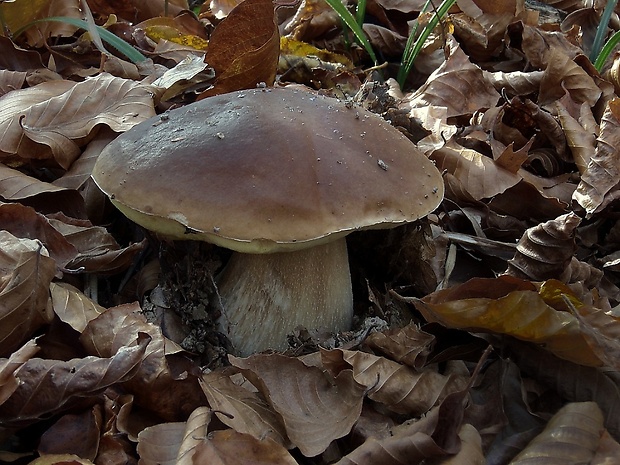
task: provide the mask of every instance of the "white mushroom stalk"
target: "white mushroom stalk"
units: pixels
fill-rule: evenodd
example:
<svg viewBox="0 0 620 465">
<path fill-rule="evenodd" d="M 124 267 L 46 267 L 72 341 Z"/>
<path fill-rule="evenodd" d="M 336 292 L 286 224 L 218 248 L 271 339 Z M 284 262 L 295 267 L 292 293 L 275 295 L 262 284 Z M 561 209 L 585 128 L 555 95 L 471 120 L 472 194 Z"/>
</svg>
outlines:
<svg viewBox="0 0 620 465">
<path fill-rule="evenodd" d="M 245 355 L 268 349 L 287 349 L 287 336 L 298 327 L 328 330 L 345 329 L 350 326 L 353 314 L 353 298 L 346 243 L 346 239 L 342 238 L 332 242 L 295 252 L 284 252 L 269 254 L 252 254 L 234 253 L 218 280 L 218 287 L 225 312 L 219 320 L 219 326 L 222 332 L 227 335 L 240 354 Z"/>
<path fill-rule="evenodd" d="M 237 92 L 211 97 L 169 112 L 166 119 L 156 117 L 139 124 L 110 143 L 99 156 L 93 171 L 93 179 L 127 217 L 148 229 L 174 239 L 207 241 L 235 252 L 217 280 L 224 307 L 218 326 L 231 340 L 238 353 L 245 355 L 270 348 L 280 350 L 287 347 L 287 336 L 300 326 L 334 332 L 350 329 L 352 321 L 351 279 L 348 266 L 345 237 L 351 231 L 393 227 L 417 220 L 436 208 L 444 196 L 442 177 L 431 161 L 397 130 L 380 117 L 361 108 L 301 90 L 274 88 Z"/>
</svg>

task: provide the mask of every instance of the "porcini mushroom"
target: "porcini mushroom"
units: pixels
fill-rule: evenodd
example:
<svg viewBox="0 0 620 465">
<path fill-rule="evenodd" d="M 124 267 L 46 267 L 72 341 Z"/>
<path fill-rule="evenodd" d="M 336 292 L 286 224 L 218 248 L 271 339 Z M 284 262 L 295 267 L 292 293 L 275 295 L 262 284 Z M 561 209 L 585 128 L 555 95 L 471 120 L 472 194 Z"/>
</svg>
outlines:
<svg viewBox="0 0 620 465">
<path fill-rule="evenodd" d="M 443 198 L 443 182 L 437 168 L 407 138 L 380 117 L 361 108 L 301 90 L 270 88 L 235 92 L 208 98 L 143 122 L 116 138 L 99 156 L 92 177 L 122 213 L 145 228 L 175 239 L 203 240 L 235 251 L 217 280 L 225 312 L 217 323 L 242 356 L 269 348 L 285 349 L 287 335 L 298 326 L 339 331 L 351 327 L 353 303 L 345 236 L 353 231 L 374 228 L 390 228 L 416 220 L 434 210 Z"/>
</svg>

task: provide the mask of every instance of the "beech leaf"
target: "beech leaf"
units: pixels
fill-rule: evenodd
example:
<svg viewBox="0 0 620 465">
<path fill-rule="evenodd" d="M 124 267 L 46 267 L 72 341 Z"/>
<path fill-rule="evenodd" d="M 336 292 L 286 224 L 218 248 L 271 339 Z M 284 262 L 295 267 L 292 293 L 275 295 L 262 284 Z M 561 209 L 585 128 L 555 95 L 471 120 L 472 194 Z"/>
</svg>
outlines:
<svg viewBox="0 0 620 465">
<path fill-rule="evenodd" d="M 267 85 L 272 85 L 274 81 L 278 63 L 279 53 L 279 34 L 277 25 L 275 21 L 274 10 L 271 0 L 245 0 L 233 9 L 230 13 L 215 29 L 210 38 L 206 61 L 215 71 L 215 81 L 214 88 L 201 93 L 200 98 L 237 90 L 254 88 L 262 82 Z"/>
<path fill-rule="evenodd" d="M 324 452 L 332 441 L 348 434 L 360 415 L 365 388 L 355 381 L 351 370 L 344 370 L 333 378 L 318 368 L 306 366 L 299 360 L 276 354 L 266 355 L 259 354 L 243 359 L 230 356 L 230 360 L 254 386 L 258 388 L 262 395 L 282 418 L 289 439 L 305 456 L 312 457 Z"/>
<path fill-rule="evenodd" d="M 92 356 L 66 361 L 39 359 L 33 358 L 24 363 L 14 374 L 20 382 L 18 389 L 0 406 L 0 421 L 6 426 L 23 426 L 67 409 L 76 404 L 82 399 L 95 396 L 113 384 L 124 381 L 134 376 L 143 359 L 150 337 L 143 334 L 138 338 L 138 345 L 121 347 L 111 358 L 101 358 Z"/>
</svg>

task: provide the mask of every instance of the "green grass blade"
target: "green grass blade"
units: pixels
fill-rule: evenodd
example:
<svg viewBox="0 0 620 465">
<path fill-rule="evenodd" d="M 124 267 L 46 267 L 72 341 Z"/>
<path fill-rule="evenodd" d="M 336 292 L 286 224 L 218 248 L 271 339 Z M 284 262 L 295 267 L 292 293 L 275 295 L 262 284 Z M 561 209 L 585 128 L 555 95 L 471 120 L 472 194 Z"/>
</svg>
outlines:
<svg viewBox="0 0 620 465">
<path fill-rule="evenodd" d="M 594 63 L 595 68 L 600 72 L 609 56 L 616 47 L 620 42 L 620 31 L 618 31 L 612 35 L 612 36 L 606 43 L 599 54 Z"/>
<path fill-rule="evenodd" d="M 361 45 L 362 45 L 373 61 L 375 65 L 378 63 L 376 56 L 372 48 L 361 27 L 351 13 L 345 7 L 340 0 L 325 0 L 333 10 L 334 9 L 343 22 L 349 27 Z"/>
<path fill-rule="evenodd" d="M 127 57 L 132 63 L 137 63 L 146 60 L 147 58 L 132 46 L 120 38 L 104 28 L 96 26 L 102 40 L 104 41 L 113 48 Z M 49 21 L 66 23 L 85 30 L 89 30 L 88 23 L 85 21 L 80 19 L 68 17 L 50 17 L 36 20 L 24 26 L 14 33 L 14 37 L 18 36 L 34 24 Z"/>
<path fill-rule="evenodd" d="M 595 38 L 592 45 L 592 49 L 590 53 L 590 61 L 595 62 L 598 58 L 603 42 L 605 35 L 606 35 L 609 22 L 618 0 L 608 0 L 604 10 L 596 32 Z"/>
<path fill-rule="evenodd" d="M 439 22 L 447 13 L 450 8 L 456 3 L 456 0 L 444 0 L 429 22 L 424 28 L 417 39 L 413 40 L 417 33 L 417 23 L 412 31 L 408 39 L 397 77 L 397 81 L 402 90 L 406 79 L 410 72 L 414 62 L 422 49 L 425 42 Z M 423 11 L 425 11 L 430 2 L 428 0 Z"/>
<path fill-rule="evenodd" d="M 363 24 L 364 19 L 366 10 L 366 0 L 358 0 L 356 10 L 356 16 L 355 18 L 358 25 L 362 26 Z"/>
</svg>

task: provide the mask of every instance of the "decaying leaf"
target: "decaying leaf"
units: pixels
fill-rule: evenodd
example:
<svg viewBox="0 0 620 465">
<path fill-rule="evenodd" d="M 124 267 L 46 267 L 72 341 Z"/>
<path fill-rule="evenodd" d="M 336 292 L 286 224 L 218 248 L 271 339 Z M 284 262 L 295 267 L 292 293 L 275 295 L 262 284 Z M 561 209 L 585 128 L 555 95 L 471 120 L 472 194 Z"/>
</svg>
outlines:
<svg viewBox="0 0 620 465">
<path fill-rule="evenodd" d="M 571 275 L 570 264 L 576 248 L 574 236 L 576 229 L 582 219 L 574 213 L 569 213 L 527 230 L 517 245 L 517 251 L 514 258 L 508 261 L 508 267 L 507 274 L 524 279 L 530 279 L 538 281 L 554 278 L 567 282 Z"/>
<path fill-rule="evenodd" d="M 328 369 L 330 365 L 345 363 L 351 367 L 355 381 L 366 387 L 368 397 L 374 401 L 382 404 L 389 410 L 412 417 L 420 416 L 442 401 L 450 393 L 460 391 L 467 385 L 468 379 L 453 375 L 445 376 L 431 369 L 427 369 L 416 372 L 408 367 L 381 357 L 357 351 L 334 350 L 322 352 L 323 363 Z"/>
<path fill-rule="evenodd" d="M 23 426 L 67 409 L 85 399 L 95 396 L 111 385 L 129 379 L 134 376 L 143 359 L 146 348 L 150 340 L 149 336 L 141 335 L 137 344 L 122 347 L 110 358 L 87 357 L 66 361 L 38 359 L 32 358 L 22 365 L 14 374 L 20 382 L 19 387 L 13 393 L 0 407 L 0 421 L 5 425 Z M 58 385 L 63 387 L 57 390 Z"/>
<path fill-rule="evenodd" d="M 345 435 L 349 432 L 360 414 L 365 389 L 354 380 L 352 371 L 344 370 L 333 378 L 318 368 L 304 365 L 301 361 L 277 354 L 267 355 L 259 354 L 243 359 L 230 356 L 231 363 L 255 386 L 270 405 L 281 417 L 290 440 L 306 456 L 310 457 L 323 453 L 332 441 Z"/>
<path fill-rule="evenodd" d="M 603 423 L 603 416 L 600 409 L 595 402 L 585 402 L 581 403 L 569 403 L 557 412 L 547 425 L 544 431 L 538 436 L 521 452 L 511 461 L 511 465 L 517 465 L 534 463 L 541 460 L 547 463 L 564 463 L 568 464 L 589 463 L 595 453 L 604 430 Z"/>
<path fill-rule="evenodd" d="M 186 422 L 162 423 L 143 429 L 138 436 L 137 450 L 144 465 L 189 465 L 193 463 L 193 457 L 199 446 L 207 438 L 207 429 L 211 421 L 212 411 L 206 407 L 200 407 L 193 411 Z"/>
<path fill-rule="evenodd" d="M 292 448 L 292 445 L 288 439 L 281 418 L 270 408 L 269 404 L 256 393 L 234 383 L 229 375 L 220 371 L 215 371 L 203 375 L 200 381 L 201 385 L 210 405 L 214 410 L 218 418 L 225 424 L 238 432 L 249 434 L 258 439 L 269 438 L 287 448 Z"/>
<path fill-rule="evenodd" d="M 202 441 L 196 448 L 194 456 L 194 463 L 207 463 L 214 465 L 226 465 L 232 463 L 250 463 L 258 465 L 298 465 L 285 448 L 268 438 L 260 440 L 250 435 L 237 432 L 233 430 L 224 430 L 211 433 L 206 440 Z"/>
<path fill-rule="evenodd" d="M 493 279 L 474 278 L 461 285 L 433 293 L 420 300 L 412 300 L 416 307 L 428 321 L 436 321 L 450 328 L 466 329 L 478 331 L 490 331 L 515 337 L 519 339 L 539 344 L 544 344 L 545 348 L 559 357 L 581 364 L 592 366 L 600 366 L 602 362 L 591 349 L 580 330 L 576 318 L 566 311 L 559 311 L 549 305 L 537 291 L 532 283 L 507 276 L 503 276 Z"/>
<path fill-rule="evenodd" d="M 60 166 L 67 169 L 80 153 L 79 148 L 98 124 L 104 124 L 119 132 L 124 131 L 154 115 L 154 87 L 105 74 L 77 83 L 69 81 L 50 81 L 30 88 L 17 90 L 0 97 L 0 104 L 3 110 L 0 114 L 0 130 L 3 135 L 0 151 L 3 158 L 15 159 L 44 158 L 53 157 Z M 41 145 L 48 147 L 48 150 L 42 149 Z"/>
<path fill-rule="evenodd" d="M 615 98 L 608 103 L 601 122 L 600 133 L 598 138 L 595 152 L 591 158 L 576 190 L 573 197 L 585 210 L 589 216 L 604 206 L 606 197 L 612 189 L 616 187 L 620 178 L 620 133 L 618 129 L 620 122 L 620 99 Z"/>
<path fill-rule="evenodd" d="M 55 261 L 50 257 L 47 251 L 39 241 L 28 239 L 20 239 L 5 231 L 0 231 L 0 355 L 7 356 L 14 350 L 21 346 L 37 329 L 51 321 L 52 317 L 51 309 L 48 304 L 49 298 L 48 289 L 56 271 Z"/>
<path fill-rule="evenodd" d="M 215 70 L 215 81 L 213 89 L 201 93 L 200 98 L 237 90 L 253 88 L 262 83 L 269 85 L 273 84 L 278 63 L 279 51 L 279 34 L 274 14 L 273 3 L 269 0 L 245 0 L 232 10 L 230 14 L 217 26 L 210 39 L 206 60 L 209 65 Z"/>
</svg>

